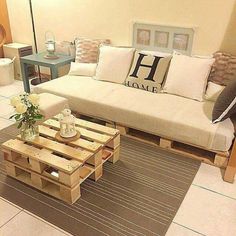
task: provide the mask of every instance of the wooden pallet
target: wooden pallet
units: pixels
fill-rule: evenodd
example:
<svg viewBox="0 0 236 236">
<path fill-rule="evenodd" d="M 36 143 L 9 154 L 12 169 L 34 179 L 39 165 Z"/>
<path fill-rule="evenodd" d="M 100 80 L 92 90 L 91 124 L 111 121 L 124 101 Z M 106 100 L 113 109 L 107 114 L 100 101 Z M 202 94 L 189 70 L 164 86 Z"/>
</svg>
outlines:
<svg viewBox="0 0 236 236">
<path fill-rule="evenodd" d="M 222 168 L 226 168 L 229 159 L 230 153 L 228 152 L 219 152 L 211 150 L 207 150 L 197 146 L 191 144 L 183 143 L 165 138 L 156 135 L 148 134 L 148 133 L 137 130 L 123 126 L 119 124 L 106 124 L 110 127 L 113 127 L 119 130 L 121 135 L 124 135 L 134 139 L 142 141 L 161 148 L 166 149 L 171 152 L 181 154 L 187 157 L 193 158 L 201 161 L 208 164 L 216 166 Z"/>
<path fill-rule="evenodd" d="M 4 158 L 6 163 L 7 174 L 25 183 L 51 195 L 69 203 L 74 203 L 80 196 L 80 184 L 89 177 L 96 181 L 102 176 L 103 165 L 107 160 L 114 163 L 119 160 L 120 139 L 120 135 L 118 130 L 90 122 L 79 119 L 76 120 L 76 128 L 81 132 L 81 138 L 77 140 L 65 144 L 57 141 L 55 136 L 59 128 L 58 116 L 54 118 L 46 121 L 39 127 L 40 136 L 31 141 L 25 141 L 19 136 L 2 144 L 2 150 L 4 154 Z"/>
<path fill-rule="evenodd" d="M 227 152 L 221 152 L 213 150 L 207 150 L 197 146 L 187 143 L 183 143 L 154 135 L 127 127 L 113 122 L 110 122 L 105 125 L 111 128 L 115 128 L 119 130 L 121 135 L 124 135 L 129 137 L 135 139 L 157 146 L 161 148 L 169 150 L 170 152 L 182 154 L 182 155 L 199 160 L 203 162 L 223 169 L 224 171 L 223 180 L 233 184 L 236 173 L 236 140 L 235 138 L 231 149 Z"/>
</svg>

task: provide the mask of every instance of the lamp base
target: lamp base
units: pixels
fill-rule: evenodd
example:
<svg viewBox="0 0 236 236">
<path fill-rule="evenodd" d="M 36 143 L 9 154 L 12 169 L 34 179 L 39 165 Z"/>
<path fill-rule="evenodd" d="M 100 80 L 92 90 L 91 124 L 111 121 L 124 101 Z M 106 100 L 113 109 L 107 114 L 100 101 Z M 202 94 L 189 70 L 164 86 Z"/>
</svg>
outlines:
<svg viewBox="0 0 236 236">
<path fill-rule="evenodd" d="M 31 85 L 34 85 L 35 86 L 39 84 L 44 83 L 49 81 L 50 80 L 46 78 L 42 78 L 36 77 L 31 80 Z"/>
<path fill-rule="evenodd" d="M 49 59 L 54 60 L 59 58 L 59 56 L 55 55 L 44 55 L 44 56 L 45 59 Z"/>
<path fill-rule="evenodd" d="M 70 142 L 77 141 L 80 137 L 80 133 L 77 131 L 76 135 L 74 137 L 68 138 L 64 138 L 60 135 L 60 131 L 58 131 L 55 136 L 56 140 L 60 142 L 69 143 Z"/>
</svg>

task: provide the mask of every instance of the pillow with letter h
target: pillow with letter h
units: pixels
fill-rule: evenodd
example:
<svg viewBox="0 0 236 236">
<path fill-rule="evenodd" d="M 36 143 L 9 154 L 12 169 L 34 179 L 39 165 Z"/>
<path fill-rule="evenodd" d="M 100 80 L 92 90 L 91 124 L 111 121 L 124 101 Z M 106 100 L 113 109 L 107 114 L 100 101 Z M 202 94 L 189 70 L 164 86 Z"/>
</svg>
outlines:
<svg viewBox="0 0 236 236">
<path fill-rule="evenodd" d="M 136 51 L 131 69 L 129 75 L 126 79 L 125 84 L 126 86 L 144 90 L 155 93 L 159 92 L 161 88 L 161 85 L 163 81 L 167 71 L 171 58 L 171 56 L 163 53 L 161 53 L 153 55 L 141 52 Z"/>
</svg>

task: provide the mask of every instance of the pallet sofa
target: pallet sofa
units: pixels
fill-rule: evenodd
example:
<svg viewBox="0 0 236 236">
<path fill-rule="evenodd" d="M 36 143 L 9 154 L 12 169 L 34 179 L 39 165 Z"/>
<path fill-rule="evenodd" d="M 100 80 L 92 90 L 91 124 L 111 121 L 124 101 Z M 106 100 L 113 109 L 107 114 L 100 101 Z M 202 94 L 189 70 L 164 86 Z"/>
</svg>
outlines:
<svg viewBox="0 0 236 236">
<path fill-rule="evenodd" d="M 132 88 L 119 84 L 96 80 L 91 77 L 67 75 L 40 85 L 34 87 L 34 92 L 39 93 L 50 93 L 64 97 L 68 99 L 70 108 L 79 114 L 97 118 L 105 122 L 109 126 L 114 126 L 120 130 L 122 135 L 127 135 L 138 138 L 167 149 L 171 151 L 180 153 L 213 165 L 226 169 L 223 179 L 228 182 L 233 182 L 236 170 L 236 143 L 234 133 L 234 127 L 232 122 L 229 118 L 222 122 L 215 124 L 211 124 L 211 114 L 214 103 L 209 101 L 201 102 L 170 94 L 165 94 L 161 93 L 155 94 L 142 90 Z"/>
</svg>

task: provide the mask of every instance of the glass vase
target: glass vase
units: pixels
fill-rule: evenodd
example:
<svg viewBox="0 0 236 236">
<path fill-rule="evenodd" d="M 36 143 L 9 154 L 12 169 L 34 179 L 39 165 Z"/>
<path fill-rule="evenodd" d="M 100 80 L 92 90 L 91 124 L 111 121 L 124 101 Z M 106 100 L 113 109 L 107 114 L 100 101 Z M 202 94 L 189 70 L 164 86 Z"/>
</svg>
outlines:
<svg viewBox="0 0 236 236">
<path fill-rule="evenodd" d="M 30 125 L 27 123 L 23 123 L 21 128 L 20 131 L 20 135 L 22 139 L 28 141 L 26 140 L 30 141 L 33 140 L 37 137 L 39 136 L 39 132 L 38 125 L 34 124 Z"/>
</svg>

